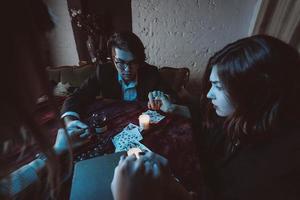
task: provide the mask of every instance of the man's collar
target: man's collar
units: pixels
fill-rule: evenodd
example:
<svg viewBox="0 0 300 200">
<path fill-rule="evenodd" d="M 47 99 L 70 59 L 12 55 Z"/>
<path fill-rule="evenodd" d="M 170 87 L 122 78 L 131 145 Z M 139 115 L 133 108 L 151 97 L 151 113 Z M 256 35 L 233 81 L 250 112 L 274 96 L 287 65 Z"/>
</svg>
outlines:
<svg viewBox="0 0 300 200">
<path fill-rule="evenodd" d="M 128 88 L 130 86 L 135 87 L 137 84 L 138 74 L 136 75 L 136 79 L 135 80 L 130 82 L 127 84 L 125 82 L 120 74 L 118 72 L 118 81 L 119 83 L 127 86 Z"/>
</svg>

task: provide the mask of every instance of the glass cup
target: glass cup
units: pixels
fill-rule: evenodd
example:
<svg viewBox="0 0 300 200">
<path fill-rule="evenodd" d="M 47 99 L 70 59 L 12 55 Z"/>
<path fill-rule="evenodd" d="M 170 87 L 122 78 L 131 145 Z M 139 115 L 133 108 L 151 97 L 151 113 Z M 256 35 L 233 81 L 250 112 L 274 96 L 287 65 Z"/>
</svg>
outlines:
<svg viewBox="0 0 300 200">
<path fill-rule="evenodd" d="M 93 113 L 91 117 L 91 126 L 93 129 L 94 133 L 99 134 L 105 132 L 107 129 L 107 116 L 105 112 L 101 112 L 99 113 Z"/>
</svg>

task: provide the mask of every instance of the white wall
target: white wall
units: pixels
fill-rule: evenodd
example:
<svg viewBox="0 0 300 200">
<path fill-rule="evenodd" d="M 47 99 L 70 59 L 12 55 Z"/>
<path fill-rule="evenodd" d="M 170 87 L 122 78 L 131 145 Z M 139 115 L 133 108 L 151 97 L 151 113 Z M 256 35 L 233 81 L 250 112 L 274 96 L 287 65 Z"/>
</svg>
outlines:
<svg viewBox="0 0 300 200">
<path fill-rule="evenodd" d="M 149 63 L 159 66 L 170 66 L 177 67 L 186 66 L 190 68 L 191 72 L 191 79 L 195 81 L 199 80 L 209 57 L 226 44 L 242 37 L 247 36 L 251 28 L 251 20 L 256 17 L 256 6 L 262 0 L 132 0 L 132 20 L 133 30 L 144 42 Z M 54 65 L 77 65 L 79 60 L 77 53 L 67 5 L 67 0 L 45 0 L 55 17 L 56 26 L 50 35 L 50 39 L 51 49 Z"/>
<path fill-rule="evenodd" d="M 55 22 L 55 28 L 51 32 L 49 36 L 50 38 L 50 48 L 51 54 L 53 61 L 53 66 L 68 65 L 78 65 L 79 60 L 76 48 L 73 32 L 71 25 L 71 20 L 68 11 L 67 0 L 45 0 L 50 10 L 50 12 L 54 15 L 53 19 Z"/>
<path fill-rule="evenodd" d="M 132 16 L 133 30 L 142 40 L 146 47 L 148 62 L 157 66 L 168 66 L 177 67 L 186 66 L 190 68 L 191 72 L 191 79 L 197 82 L 201 76 L 209 57 L 216 51 L 223 47 L 224 45 L 237 39 L 248 35 L 251 24 L 252 17 L 256 17 L 256 5 L 261 1 L 257 0 L 132 0 Z"/>
</svg>

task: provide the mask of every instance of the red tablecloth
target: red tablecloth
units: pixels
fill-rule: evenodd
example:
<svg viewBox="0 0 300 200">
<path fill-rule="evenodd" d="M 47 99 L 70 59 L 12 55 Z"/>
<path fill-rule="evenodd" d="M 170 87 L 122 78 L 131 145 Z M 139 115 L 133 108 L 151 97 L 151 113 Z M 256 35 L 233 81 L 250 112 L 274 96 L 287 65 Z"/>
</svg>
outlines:
<svg viewBox="0 0 300 200">
<path fill-rule="evenodd" d="M 183 184 L 188 190 L 199 191 L 202 184 L 201 183 L 200 166 L 199 159 L 193 139 L 193 132 L 191 122 L 189 119 L 176 115 L 169 115 L 161 113 L 166 116 L 163 120 L 156 125 L 152 125 L 150 129 L 142 133 L 143 139 L 141 142 L 145 145 L 152 151 L 160 154 L 167 158 L 169 161 L 171 169 L 174 174 Z M 87 156 L 87 152 L 91 152 L 97 147 L 98 143 L 107 140 L 106 144 L 102 146 L 107 154 L 115 151 L 114 147 L 111 141 L 112 137 L 117 134 L 130 123 L 138 125 L 138 116 L 147 109 L 146 103 L 142 102 L 128 102 L 113 100 L 98 100 L 88 108 L 85 117 L 87 124 L 89 120 L 89 117 L 94 113 L 105 112 L 108 117 L 108 130 L 91 144 L 81 152 Z"/>
<path fill-rule="evenodd" d="M 200 166 L 199 159 L 193 139 L 193 132 L 190 120 L 176 115 L 170 115 L 162 114 L 166 116 L 163 120 L 156 125 L 151 126 L 150 130 L 142 132 L 143 140 L 140 142 L 145 145 L 152 151 L 161 154 L 169 160 L 170 167 L 173 173 L 182 183 L 187 189 L 198 193 L 200 191 L 202 184 L 201 170 Z M 86 159 L 106 153 L 111 153 L 115 151 L 114 147 L 111 141 L 112 137 L 117 134 L 130 123 L 138 124 L 138 116 L 143 112 L 147 110 L 146 102 L 129 102 L 114 100 L 100 99 L 102 100 L 97 100 L 87 108 L 87 112 L 83 115 L 82 119 L 88 124 L 90 116 L 94 113 L 105 112 L 108 117 L 108 130 L 100 135 L 95 136 L 91 139 L 90 143 L 74 151 L 74 155 L 75 161 Z M 54 143 L 59 124 L 57 120 L 55 120 L 55 115 L 51 109 L 45 104 L 41 104 L 37 118 L 48 129 L 49 139 Z M 17 162 L 19 166 L 33 159 L 36 152 L 36 148 L 32 147 L 28 149 L 28 153 L 23 155 L 21 160 L 17 160 L 21 152 L 18 151 L 1 158 L 7 160 L 7 162 Z M 57 101 L 61 104 L 61 100 Z"/>
</svg>

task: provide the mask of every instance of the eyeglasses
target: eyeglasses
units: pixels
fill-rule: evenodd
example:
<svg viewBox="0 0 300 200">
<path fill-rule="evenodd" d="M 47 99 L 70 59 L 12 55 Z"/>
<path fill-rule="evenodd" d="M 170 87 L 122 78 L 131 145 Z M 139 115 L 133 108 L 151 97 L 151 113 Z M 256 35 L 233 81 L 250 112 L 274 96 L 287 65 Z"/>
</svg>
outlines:
<svg viewBox="0 0 300 200">
<path fill-rule="evenodd" d="M 134 65 L 138 64 L 138 62 L 136 59 L 129 61 L 124 61 L 115 57 L 114 58 L 114 62 L 116 66 L 117 67 L 121 70 L 125 70 L 127 66 L 128 67 L 132 67 L 130 66 Z"/>
</svg>

